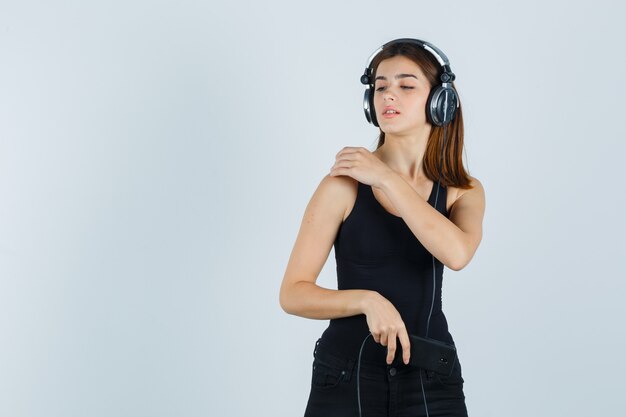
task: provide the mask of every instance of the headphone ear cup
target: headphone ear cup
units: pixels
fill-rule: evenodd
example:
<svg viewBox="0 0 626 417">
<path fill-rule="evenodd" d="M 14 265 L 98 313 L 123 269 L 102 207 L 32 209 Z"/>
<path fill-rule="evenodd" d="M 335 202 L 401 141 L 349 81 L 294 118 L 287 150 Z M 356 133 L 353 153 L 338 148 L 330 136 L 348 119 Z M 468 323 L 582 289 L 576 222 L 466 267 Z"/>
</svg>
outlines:
<svg viewBox="0 0 626 417">
<path fill-rule="evenodd" d="M 446 125 L 452 121 L 455 115 L 458 102 L 458 97 L 454 89 L 450 87 L 444 87 L 440 85 L 431 90 L 427 104 L 427 115 L 431 123 L 437 126 L 442 126 Z"/>
<path fill-rule="evenodd" d="M 364 96 L 363 103 L 365 115 L 367 121 L 377 127 L 379 126 L 377 121 L 374 107 L 374 103 L 372 91 L 372 88 L 368 86 L 365 91 Z"/>
</svg>

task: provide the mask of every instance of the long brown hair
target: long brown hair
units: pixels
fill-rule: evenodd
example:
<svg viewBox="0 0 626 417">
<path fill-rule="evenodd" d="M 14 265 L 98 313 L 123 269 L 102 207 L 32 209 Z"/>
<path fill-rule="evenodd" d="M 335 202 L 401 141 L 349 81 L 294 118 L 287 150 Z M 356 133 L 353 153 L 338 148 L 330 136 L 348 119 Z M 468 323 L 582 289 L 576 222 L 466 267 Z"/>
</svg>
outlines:
<svg viewBox="0 0 626 417">
<path fill-rule="evenodd" d="M 464 189 L 471 189 L 470 178 L 463 165 L 462 155 L 464 130 L 463 125 L 462 107 L 459 99 L 459 106 L 456 110 L 454 118 L 446 127 L 446 146 L 443 152 L 443 159 L 441 163 L 441 184 L 445 187 L 450 185 Z M 423 48 L 412 43 L 395 43 L 383 49 L 372 61 L 373 79 L 375 78 L 378 66 L 383 60 L 400 55 L 410 59 L 418 65 L 426 77 L 431 87 L 438 85 L 443 69 L 434 56 Z M 433 124 L 423 160 L 423 166 L 425 174 L 431 180 L 436 182 L 439 178 L 439 166 L 441 155 L 441 149 L 444 138 L 444 128 Z M 385 134 L 381 129 L 376 150 L 384 144 Z M 456 89 L 453 81 L 452 86 Z M 426 117 L 426 107 L 424 113 Z"/>
</svg>

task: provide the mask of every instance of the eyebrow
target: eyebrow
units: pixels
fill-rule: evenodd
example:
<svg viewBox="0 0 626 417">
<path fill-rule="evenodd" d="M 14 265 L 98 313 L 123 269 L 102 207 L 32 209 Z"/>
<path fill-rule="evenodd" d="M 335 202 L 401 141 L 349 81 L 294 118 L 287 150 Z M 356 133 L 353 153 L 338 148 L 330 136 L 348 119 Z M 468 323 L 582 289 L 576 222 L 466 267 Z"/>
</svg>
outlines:
<svg viewBox="0 0 626 417">
<path fill-rule="evenodd" d="M 411 74 L 401 73 L 403 74 L 398 74 L 393 78 L 398 79 L 412 77 L 416 79 L 418 78 L 415 75 Z M 385 80 L 386 82 L 387 78 L 384 76 L 378 76 L 374 79 L 377 80 Z"/>
</svg>

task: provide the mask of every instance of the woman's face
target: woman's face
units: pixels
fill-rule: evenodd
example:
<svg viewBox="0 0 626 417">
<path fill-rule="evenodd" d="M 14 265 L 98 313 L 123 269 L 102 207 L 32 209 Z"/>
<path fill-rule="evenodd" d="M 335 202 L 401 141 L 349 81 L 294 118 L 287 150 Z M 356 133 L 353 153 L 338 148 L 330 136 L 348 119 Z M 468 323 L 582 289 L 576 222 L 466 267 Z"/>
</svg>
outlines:
<svg viewBox="0 0 626 417">
<path fill-rule="evenodd" d="M 426 104 L 430 91 L 429 83 L 418 65 L 407 57 L 401 56 L 396 56 L 382 61 L 377 68 L 374 89 L 374 108 L 380 129 L 387 134 L 406 134 L 430 124 L 426 118 Z"/>
</svg>

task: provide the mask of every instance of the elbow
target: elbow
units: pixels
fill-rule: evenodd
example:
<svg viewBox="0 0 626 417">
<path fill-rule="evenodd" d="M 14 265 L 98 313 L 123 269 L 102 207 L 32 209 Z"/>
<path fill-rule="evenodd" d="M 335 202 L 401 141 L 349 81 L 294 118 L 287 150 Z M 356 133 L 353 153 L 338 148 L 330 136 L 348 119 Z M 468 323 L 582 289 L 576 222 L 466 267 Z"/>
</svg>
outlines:
<svg viewBox="0 0 626 417">
<path fill-rule="evenodd" d="M 307 299 L 307 295 L 301 293 L 306 289 L 301 286 L 306 281 L 298 281 L 294 283 L 284 284 L 281 288 L 279 296 L 279 303 L 283 311 L 290 315 L 301 316 L 306 309 L 306 305 L 303 305 L 303 300 Z"/>
<path fill-rule="evenodd" d="M 469 242 L 463 242 L 458 246 L 450 260 L 449 264 L 446 264 L 449 268 L 455 271 L 459 271 L 465 268 L 470 262 L 473 257 L 480 242 L 480 239 L 477 243 Z"/>
<path fill-rule="evenodd" d="M 292 314 L 289 306 L 287 302 L 286 296 L 285 296 L 283 291 L 281 291 L 279 297 L 279 304 L 281 308 L 284 312 L 288 314 Z"/>
<path fill-rule="evenodd" d="M 473 258 L 482 240 L 482 228 L 478 233 L 468 234 L 464 234 L 464 239 L 461 244 L 457 251 L 458 257 L 457 257 L 454 270 L 459 271 L 465 268 L 470 262 Z"/>
<path fill-rule="evenodd" d="M 279 296 L 279 304 L 282 310 L 286 313 L 291 315 L 295 315 L 296 314 L 294 310 L 293 305 L 292 297 L 289 296 L 289 293 L 286 288 L 281 288 Z"/>
<path fill-rule="evenodd" d="M 450 269 L 454 271 L 460 271 L 465 266 L 458 263 L 451 263 L 447 265 L 449 269 Z"/>
<path fill-rule="evenodd" d="M 473 257 L 475 253 L 475 250 L 471 252 L 460 251 L 461 255 L 457 257 L 454 261 L 452 261 L 449 267 L 453 270 L 455 271 L 459 271 L 463 269 L 469 264 Z"/>
<path fill-rule="evenodd" d="M 459 271 L 466 267 L 469 262 L 471 258 L 471 257 L 466 256 L 466 254 L 462 251 L 458 251 L 458 256 L 451 260 L 447 266 L 452 270 L 457 271 Z"/>
<path fill-rule="evenodd" d="M 291 315 L 297 315 L 293 309 L 285 304 L 284 303 L 280 303 L 280 305 L 283 311 L 288 314 Z"/>
</svg>

